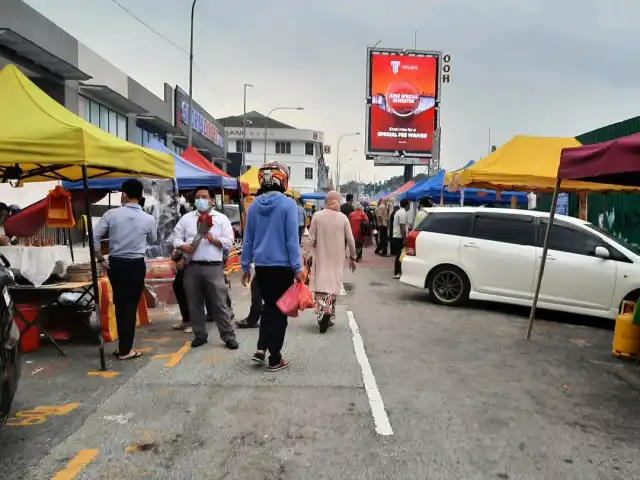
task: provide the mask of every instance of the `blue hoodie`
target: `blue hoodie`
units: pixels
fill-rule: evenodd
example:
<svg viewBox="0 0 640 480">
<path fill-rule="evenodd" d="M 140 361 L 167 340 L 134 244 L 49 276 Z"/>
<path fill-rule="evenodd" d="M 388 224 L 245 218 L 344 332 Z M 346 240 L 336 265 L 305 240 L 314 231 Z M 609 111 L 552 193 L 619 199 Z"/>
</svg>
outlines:
<svg viewBox="0 0 640 480">
<path fill-rule="evenodd" d="M 273 266 L 290 267 L 296 272 L 302 271 L 300 246 L 299 241 L 298 210 L 295 201 L 278 192 L 269 192 L 259 196 L 253 201 L 248 210 L 241 257 L 242 272 L 249 272 L 252 261 L 257 266 Z"/>
</svg>

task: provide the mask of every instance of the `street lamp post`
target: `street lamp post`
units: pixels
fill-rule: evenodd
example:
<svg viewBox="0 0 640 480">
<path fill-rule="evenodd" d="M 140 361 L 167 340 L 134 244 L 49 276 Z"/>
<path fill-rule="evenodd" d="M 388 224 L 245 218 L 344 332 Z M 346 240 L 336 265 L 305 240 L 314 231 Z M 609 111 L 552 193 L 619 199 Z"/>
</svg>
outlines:
<svg viewBox="0 0 640 480">
<path fill-rule="evenodd" d="M 191 10 L 190 35 L 189 71 L 189 90 L 188 127 L 188 146 L 191 147 L 193 138 L 193 116 L 192 112 L 193 106 L 193 56 L 194 18 L 195 7 L 197 0 L 193 0 Z"/>
<path fill-rule="evenodd" d="M 340 163 L 339 159 L 340 147 L 340 141 L 346 136 L 359 136 L 361 132 L 355 132 L 353 133 L 346 133 L 340 136 L 337 143 L 336 152 L 336 189 L 339 193 L 340 181 Z"/>
<path fill-rule="evenodd" d="M 272 113 L 278 110 L 304 110 L 304 107 L 298 106 L 296 107 L 277 107 L 272 109 L 267 115 L 265 119 L 264 134 L 264 158 L 263 163 L 266 163 L 267 159 L 266 157 L 267 141 L 267 137 L 268 129 L 267 131 L 268 123 L 268 119 Z"/>
<path fill-rule="evenodd" d="M 251 84 L 244 84 L 244 97 L 243 120 L 243 129 L 242 152 L 242 161 L 240 175 L 244 173 L 246 165 L 246 151 L 247 147 L 246 138 L 246 119 L 247 107 L 246 109 L 247 101 L 247 88 L 250 87 L 252 88 L 254 86 Z"/>
</svg>

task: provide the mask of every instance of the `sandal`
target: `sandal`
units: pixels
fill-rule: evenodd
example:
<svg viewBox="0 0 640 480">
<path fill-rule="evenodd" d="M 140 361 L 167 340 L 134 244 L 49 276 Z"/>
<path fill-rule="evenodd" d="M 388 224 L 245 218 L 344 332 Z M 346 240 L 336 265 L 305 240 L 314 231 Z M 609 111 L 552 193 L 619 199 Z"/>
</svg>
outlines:
<svg viewBox="0 0 640 480">
<path fill-rule="evenodd" d="M 118 360 L 123 361 L 136 359 L 142 357 L 143 353 L 139 351 L 134 351 L 134 354 L 130 356 L 124 357 L 118 357 Z"/>
<path fill-rule="evenodd" d="M 179 324 L 173 325 L 172 328 L 174 330 L 184 330 L 190 326 L 190 323 L 182 322 Z"/>
<path fill-rule="evenodd" d="M 266 356 L 265 352 L 260 351 L 256 351 L 251 358 L 252 361 L 259 364 L 263 365 L 266 363 L 265 360 Z"/>
<path fill-rule="evenodd" d="M 238 328 L 244 329 L 253 328 L 258 328 L 259 326 L 259 322 L 253 323 L 248 323 L 246 319 L 241 319 L 243 320 L 236 321 L 235 324 Z"/>
</svg>

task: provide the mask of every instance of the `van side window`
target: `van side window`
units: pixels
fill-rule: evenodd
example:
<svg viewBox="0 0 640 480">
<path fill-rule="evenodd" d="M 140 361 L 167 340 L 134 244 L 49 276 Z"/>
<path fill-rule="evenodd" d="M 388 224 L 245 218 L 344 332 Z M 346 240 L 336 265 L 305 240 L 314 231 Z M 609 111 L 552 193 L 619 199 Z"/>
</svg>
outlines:
<svg viewBox="0 0 640 480">
<path fill-rule="evenodd" d="M 432 212 L 417 226 L 416 231 L 435 233 L 458 236 L 467 236 L 471 230 L 471 225 L 473 217 L 471 213 L 458 213 Z"/>
<path fill-rule="evenodd" d="M 476 216 L 474 224 L 472 237 L 487 240 L 518 245 L 531 246 L 535 246 L 535 229 L 532 217 L 521 215 L 500 215 L 480 214 Z"/>
<path fill-rule="evenodd" d="M 552 250 L 581 255 L 590 256 L 594 256 L 596 246 L 602 246 L 611 251 L 604 242 L 595 236 L 586 233 L 570 227 L 559 225 L 554 222 L 553 227 L 550 232 L 549 244 L 548 248 Z M 541 224 L 542 233 L 541 238 L 543 243 L 547 225 L 547 221 Z"/>
</svg>

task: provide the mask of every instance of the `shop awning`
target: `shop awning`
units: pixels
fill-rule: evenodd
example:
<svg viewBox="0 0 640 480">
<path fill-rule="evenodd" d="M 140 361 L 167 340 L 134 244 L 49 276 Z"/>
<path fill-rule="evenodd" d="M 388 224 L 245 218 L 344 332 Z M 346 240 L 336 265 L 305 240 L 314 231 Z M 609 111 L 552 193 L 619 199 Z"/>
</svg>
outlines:
<svg viewBox="0 0 640 480">
<path fill-rule="evenodd" d="M 181 155 L 183 158 L 199 168 L 212 173 L 212 174 L 221 176 L 229 179 L 234 178 L 226 172 L 225 172 L 214 165 L 203 156 L 193 147 L 188 147 Z M 241 181 L 241 187 L 244 195 L 249 195 L 249 185 Z M 236 190 L 237 186 L 230 189 Z M 227 186 L 226 189 L 231 188 Z M 234 182 L 238 182 L 235 179 Z"/>
<path fill-rule="evenodd" d="M 101 103 L 114 108 L 120 112 L 126 114 L 133 114 L 140 115 L 148 113 L 148 111 L 106 85 L 96 85 L 82 84 L 79 87 L 79 92 Z"/>
<path fill-rule="evenodd" d="M 145 115 L 137 115 L 136 120 L 137 125 L 147 130 L 153 131 L 157 133 L 161 133 L 175 135 L 182 135 L 182 131 L 165 120 L 157 116 Z"/>
<path fill-rule="evenodd" d="M 154 178 L 175 178 L 175 170 L 171 156 L 130 143 L 106 132 L 75 115 L 43 92 L 13 65 L 7 65 L 0 72 L 0 104 L 2 108 L 0 119 L 0 176 L 4 182 L 19 177 L 21 181 L 82 180 L 82 167 L 86 165 L 89 178 L 140 176 Z"/>
<path fill-rule="evenodd" d="M 572 180 L 630 186 L 640 186 L 640 134 L 636 134 L 601 143 L 573 148 L 567 148 L 562 151 L 557 177 L 563 180 L 561 188 L 564 186 L 566 180 Z"/>
<path fill-rule="evenodd" d="M 400 195 L 406 192 L 410 189 L 416 184 L 413 180 L 410 180 L 387 196 L 388 197 L 392 197 Z"/>
<path fill-rule="evenodd" d="M 485 158 L 462 170 L 460 174 L 455 177 L 449 187 L 449 191 L 454 191 L 461 186 L 507 191 L 553 192 L 558 174 L 561 151 L 565 148 L 581 146 L 575 138 L 543 137 L 524 136 L 518 135 Z M 634 191 L 634 188 L 574 181 L 564 181 L 562 185 L 562 191 Z"/>
<path fill-rule="evenodd" d="M 51 72 L 66 80 L 70 80 L 85 81 L 91 79 L 92 77 L 61 58 L 44 49 L 35 43 L 18 34 L 12 30 L 7 28 L 0 28 L 0 46 L 8 49 L 16 53 L 17 55 L 30 61 L 34 64 Z"/>
</svg>

